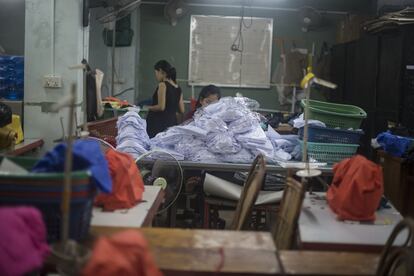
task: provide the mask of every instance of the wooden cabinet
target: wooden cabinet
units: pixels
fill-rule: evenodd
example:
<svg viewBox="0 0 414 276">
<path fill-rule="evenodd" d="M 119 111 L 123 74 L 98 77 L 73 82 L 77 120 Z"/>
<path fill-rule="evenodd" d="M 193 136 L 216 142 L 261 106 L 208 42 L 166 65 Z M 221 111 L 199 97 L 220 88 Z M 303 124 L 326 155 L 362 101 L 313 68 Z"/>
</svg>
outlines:
<svg viewBox="0 0 414 276">
<path fill-rule="evenodd" d="M 383 167 L 384 189 L 384 194 L 393 204 L 400 213 L 404 216 L 410 216 L 414 218 L 414 163 L 404 162 L 403 158 L 394 157 L 383 151 L 377 151 L 377 162 Z"/>
</svg>

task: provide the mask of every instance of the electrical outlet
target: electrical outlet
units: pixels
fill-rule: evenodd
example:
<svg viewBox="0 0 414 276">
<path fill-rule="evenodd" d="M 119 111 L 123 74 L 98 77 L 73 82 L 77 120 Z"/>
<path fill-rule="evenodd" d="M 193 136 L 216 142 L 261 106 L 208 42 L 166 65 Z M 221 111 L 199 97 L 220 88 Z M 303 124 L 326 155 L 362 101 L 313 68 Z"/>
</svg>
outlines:
<svg viewBox="0 0 414 276">
<path fill-rule="evenodd" d="M 46 88 L 61 88 L 62 86 L 62 77 L 59 75 L 54 75 L 50 74 L 52 75 L 45 75 L 43 78 L 43 86 Z"/>
</svg>

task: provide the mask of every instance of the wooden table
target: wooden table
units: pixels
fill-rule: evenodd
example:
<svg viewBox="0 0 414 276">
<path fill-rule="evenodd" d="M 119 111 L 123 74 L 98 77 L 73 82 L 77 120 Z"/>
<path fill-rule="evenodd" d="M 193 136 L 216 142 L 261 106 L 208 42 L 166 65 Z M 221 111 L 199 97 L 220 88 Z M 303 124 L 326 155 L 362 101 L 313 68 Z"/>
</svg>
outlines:
<svg viewBox="0 0 414 276">
<path fill-rule="evenodd" d="M 376 275 L 376 272 L 379 260 L 379 254 L 375 254 L 351 252 L 312 251 L 280 251 L 280 258 L 284 267 L 286 275 L 300 275 L 305 276 L 324 275 L 339 276 Z"/>
<path fill-rule="evenodd" d="M 26 154 L 39 148 L 43 146 L 44 142 L 43 139 L 25 139 L 22 143 L 15 145 L 14 148 L 2 150 L 0 153 L 3 154 L 10 156 L 17 156 Z"/>
<path fill-rule="evenodd" d="M 279 269 L 275 254 L 275 247 L 270 233 L 260 232 L 243 232 L 208 230 L 191 230 L 168 228 L 143 228 L 139 230 L 142 231 L 148 241 L 157 264 L 167 275 L 187 275 L 208 273 L 220 271 L 220 275 L 225 274 L 229 274 L 236 275 L 240 274 L 247 275 L 269 275 L 277 273 Z M 117 228 L 108 228 L 103 231 L 99 231 L 100 234 L 112 234 L 122 229 Z"/>
<path fill-rule="evenodd" d="M 91 227 L 91 231 L 97 234 L 104 232 L 106 228 L 116 227 L 121 228 L 137 228 L 145 226 L 151 226 L 152 221 L 158 210 L 164 198 L 164 191 L 158 186 L 145 186 L 145 190 L 143 194 L 143 201 L 132 208 L 127 210 L 118 210 L 111 212 L 106 212 L 102 211 L 102 208 L 94 207 L 92 216 Z"/>
<path fill-rule="evenodd" d="M 140 230 L 148 240 L 154 259 L 161 270 L 167 275 L 284 275 L 276 257 L 276 250 L 270 233 L 262 232 L 232 231 L 204 230 L 192 230 L 165 228 L 142 228 Z M 316 275 L 335 275 L 339 276 L 370 275 L 375 275 L 379 257 L 377 254 L 310 251 L 280 251 L 280 256 L 286 275 L 301 275 L 305 276 Z M 113 227 L 100 232 L 100 234 L 109 235 L 124 229 Z"/>
<path fill-rule="evenodd" d="M 396 224 L 403 219 L 397 210 L 393 207 L 389 209 L 382 209 L 376 213 L 376 221 L 373 223 L 363 223 L 363 224 L 351 222 L 338 221 L 335 215 L 327 204 L 325 193 L 315 193 L 311 195 L 307 193 L 303 206 L 299 221 L 300 246 L 302 249 L 319 250 L 350 251 L 375 252 L 377 253 L 382 250 Z M 401 236 L 397 242 L 402 242 L 404 237 Z"/>
<path fill-rule="evenodd" d="M 382 167 L 384 183 L 384 193 L 393 203 L 397 210 L 401 212 L 405 216 L 409 216 L 414 217 L 414 164 L 411 162 L 405 162 L 405 159 L 393 156 L 382 150 L 377 150 L 377 161 Z"/>
</svg>

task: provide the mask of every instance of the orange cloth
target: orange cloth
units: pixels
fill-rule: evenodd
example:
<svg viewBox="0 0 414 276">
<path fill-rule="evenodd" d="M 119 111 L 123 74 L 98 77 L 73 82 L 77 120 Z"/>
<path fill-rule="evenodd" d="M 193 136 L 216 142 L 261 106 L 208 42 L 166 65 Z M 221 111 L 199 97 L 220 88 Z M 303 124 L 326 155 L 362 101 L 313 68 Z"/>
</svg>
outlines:
<svg viewBox="0 0 414 276">
<path fill-rule="evenodd" d="M 97 241 L 95 245 L 90 259 L 83 270 L 81 275 L 88 276 L 107 276 L 119 275 L 126 276 L 161 276 L 163 275 L 157 267 L 153 259 L 149 249 L 148 244 L 143 235 L 143 234 L 135 230 L 129 230 L 117 233 L 110 237 L 100 237 Z"/>
<path fill-rule="evenodd" d="M 346 159 L 335 165 L 333 169 L 334 175 L 332 183 L 327 193 L 327 200 L 330 207 L 337 215 L 339 220 L 375 221 L 375 212 L 379 205 L 383 192 L 383 179 L 382 170 L 380 166 L 370 161 L 361 155 L 358 155 L 351 158 Z"/>
<path fill-rule="evenodd" d="M 118 209 L 127 209 L 132 207 L 142 200 L 142 196 L 144 191 L 144 184 L 140 173 L 133 159 L 129 154 L 116 151 L 110 148 L 106 153 L 106 158 L 108 162 L 110 173 L 112 180 L 112 192 L 109 194 L 99 194 L 96 198 L 95 205 L 102 206 L 107 211 L 112 211 Z"/>
</svg>

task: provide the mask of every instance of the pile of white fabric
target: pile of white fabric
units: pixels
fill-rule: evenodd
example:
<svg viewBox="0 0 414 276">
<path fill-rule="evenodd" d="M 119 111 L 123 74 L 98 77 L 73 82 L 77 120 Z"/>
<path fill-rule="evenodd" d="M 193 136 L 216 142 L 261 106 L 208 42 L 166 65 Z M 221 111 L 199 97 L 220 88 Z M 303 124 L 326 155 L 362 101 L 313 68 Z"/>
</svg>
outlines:
<svg viewBox="0 0 414 276">
<path fill-rule="evenodd" d="M 166 149 L 172 154 L 176 156 L 182 155 L 185 160 L 209 162 L 250 163 L 257 154 L 261 153 L 272 160 L 274 156 L 274 150 L 272 144 L 260 126 L 261 119 L 260 115 L 251 111 L 248 107 L 252 103 L 251 100 L 244 98 L 225 97 L 216 103 L 210 105 L 196 112 L 194 116 L 194 120 L 188 124 L 183 126 L 175 126 L 170 128 L 166 131 L 159 134 L 151 140 L 153 148 L 160 149 Z"/>
<path fill-rule="evenodd" d="M 141 155 L 147 152 L 151 147 L 150 140 L 146 131 L 146 121 L 139 116 L 137 112 L 133 111 L 129 111 L 118 119 L 117 123 L 118 135 L 116 138 L 117 145 L 116 149 L 122 152 L 129 153 L 133 158 L 137 158 Z"/>
<path fill-rule="evenodd" d="M 187 160 L 201 162 L 250 163 L 254 160 L 255 156 L 260 153 L 267 157 L 268 161 L 283 160 L 289 160 L 297 157 L 299 141 L 296 136 L 288 137 L 282 136 L 269 127 L 269 131 L 265 132 L 261 126 L 262 119 L 261 115 L 250 110 L 252 106 L 257 108 L 258 103 L 248 98 L 238 97 L 224 97 L 219 101 L 197 111 L 194 116 L 194 120 L 185 125 L 174 126 L 158 134 L 150 140 L 146 132 L 146 122 L 135 112 L 129 112 L 118 119 L 117 150 L 129 153 L 136 158 L 150 150 L 161 150 L 166 151 L 172 155 L 178 160 Z"/>
</svg>

